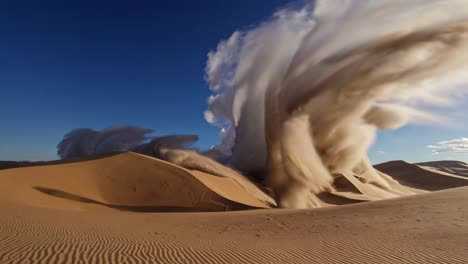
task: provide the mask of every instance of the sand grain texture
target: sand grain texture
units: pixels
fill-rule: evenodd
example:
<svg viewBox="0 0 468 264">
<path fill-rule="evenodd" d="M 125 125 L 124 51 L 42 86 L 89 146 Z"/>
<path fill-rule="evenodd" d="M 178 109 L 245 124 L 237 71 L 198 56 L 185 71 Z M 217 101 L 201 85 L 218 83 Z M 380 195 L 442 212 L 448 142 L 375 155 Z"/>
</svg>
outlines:
<svg viewBox="0 0 468 264">
<path fill-rule="evenodd" d="M 221 212 L 190 212 L 168 213 L 154 212 L 162 209 L 187 211 L 190 205 L 196 205 L 199 210 L 223 209 L 227 206 L 242 208 L 260 208 L 265 204 L 234 179 L 219 177 L 199 172 L 192 172 L 162 161 L 131 153 L 125 153 L 106 158 L 82 162 L 4 170 L 0 171 L 0 263 L 417 263 L 468 263 L 468 257 L 468 187 L 464 187 L 380 201 L 310 210 L 277 210 L 273 209 Z M 166 192 L 156 193 L 166 176 L 179 177 L 187 184 L 186 189 L 167 186 Z M 167 208 L 168 201 L 177 208 Z M 411 165 L 399 170 L 414 169 Z"/>
</svg>

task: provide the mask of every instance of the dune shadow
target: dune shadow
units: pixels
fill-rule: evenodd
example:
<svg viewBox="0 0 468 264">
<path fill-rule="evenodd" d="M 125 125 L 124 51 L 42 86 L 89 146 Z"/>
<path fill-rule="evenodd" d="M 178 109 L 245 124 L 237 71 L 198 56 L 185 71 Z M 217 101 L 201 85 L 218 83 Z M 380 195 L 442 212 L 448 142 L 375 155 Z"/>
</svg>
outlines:
<svg viewBox="0 0 468 264">
<path fill-rule="evenodd" d="M 72 201 L 91 204 L 95 204 L 103 206 L 121 211 L 149 213 L 154 212 L 166 212 L 170 213 L 179 212 L 216 212 L 220 210 L 211 210 L 208 208 L 180 207 L 168 206 L 136 206 L 120 205 L 110 204 L 98 201 L 81 196 L 69 193 L 64 191 L 38 186 L 33 186 L 33 190 L 34 189 L 44 194 Z M 245 210 L 252 209 L 251 207 L 239 205 L 235 205 L 232 207 L 226 207 L 224 211 L 241 210 Z"/>
</svg>

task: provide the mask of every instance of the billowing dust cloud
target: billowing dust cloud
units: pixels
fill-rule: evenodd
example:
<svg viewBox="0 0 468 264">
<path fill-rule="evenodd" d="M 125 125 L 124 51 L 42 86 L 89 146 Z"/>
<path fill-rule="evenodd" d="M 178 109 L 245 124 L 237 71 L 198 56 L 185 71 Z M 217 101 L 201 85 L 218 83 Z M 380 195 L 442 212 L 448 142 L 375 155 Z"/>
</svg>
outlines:
<svg viewBox="0 0 468 264">
<path fill-rule="evenodd" d="M 153 132 L 153 130 L 130 126 L 118 126 L 108 128 L 98 131 L 87 128 L 83 128 L 75 129 L 65 135 L 61 142 L 57 146 L 58 151 L 57 152 L 60 158 L 65 159 L 76 158 L 113 152 L 126 151 L 133 149 L 149 138 L 147 135 Z"/>
<path fill-rule="evenodd" d="M 64 158 L 113 150 L 130 150 L 164 159 L 188 168 L 193 168 L 220 175 L 235 174 L 233 168 L 245 173 L 262 172 L 273 189 L 279 206 L 294 208 L 316 207 L 321 205 L 316 195 L 324 191 L 333 192 L 333 182 L 338 177 L 344 177 L 356 186 L 360 182 L 369 183 L 391 192 L 397 183 L 373 169 L 367 157 L 367 149 L 373 143 L 377 129 L 388 130 L 397 129 L 409 123 L 426 123 L 445 122 L 444 117 L 434 115 L 430 110 L 435 107 L 445 107 L 453 104 L 457 96 L 467 91 L 468 73 L 468 0 L 318 0 L 300 8 L 279 10 L 270 19 L 247 31 L 237 31 L 208 55 L 206 78 L 214 94 L 209 100 L 209 108 L 205 113 L 206 120 L 221 129 L 222 143 L 211 150 L 203 153 L 186 147 L 198 137 L 189 135 L 146 138 L 147 130 L 127 127 L 115 135 L 112 129 L 99 132 L 84 129 L 72 131 L 59 145 L 59 155 Z M 210 158 L 226 158 L 228 167 L 221 165 Z"/>
<path fill-rule="evenodd" d="M 377 129 L 396 129 L 410 122 L 423 123 L 440 122 L 444 119 L 427 112 L 428 106 L 449 106 L 457 95 L 466 91 L 468 63 L 468 2 L 463 0 L 378 0 L 322 0 L 305 6 L 301 9 L 287 9 L 279 11 L 269 20 L 250 30 L 236 32 L 227 40 L 220 43 L 216 51 L 210 52 L 206 72 L 208 81 L 215 94 L 209 100 L 209 109 L 205 114 L 207 121 L 222 128 L 223 142 L 218 148 L 232 151 L 229 164 L 244 171 L 267 171 L 270 184 L 275 190 L 280 206 L 300 208 L 307 207 L 314 194 L 329 189 L 335 175 L 372 170 L 366 154 L 374 139 Z M 377 177 L 370 178 L 383 188 L 391 188 Z"/>
</svg>

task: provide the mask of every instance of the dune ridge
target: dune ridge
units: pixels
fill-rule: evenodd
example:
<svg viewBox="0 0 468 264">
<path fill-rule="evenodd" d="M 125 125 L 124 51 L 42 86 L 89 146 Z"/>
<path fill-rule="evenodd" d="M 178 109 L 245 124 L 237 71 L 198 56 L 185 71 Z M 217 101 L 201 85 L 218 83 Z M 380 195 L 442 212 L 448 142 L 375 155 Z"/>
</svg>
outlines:
<svg viewBox="0 0 468 264">
<path fill-rule="evenodd" d="M 389 175 L 390 175 L 404 185 L 420 189 L 431 191 L 459 187 L 468 185 L 468 178 L 458 172 L 452 167 L 453 163 L 447 163 L 443 161 L 437 162 L 427 163 L 411 164 L 401 160 L 399 161 L 391 161 L 373 166 L 378 170 Z M 428 165 L 429 164 L 436 167 L 431 169 Z M 456 164 L 463 164 L 461 161 Z"/>
<path fill-rule="evenodd" d="M 72 200 L 88 200 L 88 203 L 102 204 L 114 208 L 125 208 L 136 211 L 213 211 L 255 208 L 268 208 L 276 205 L 269 191 L 257 183 L 240 174 L 221 165 L 217 167 L 206 164 L 210 168 L 222 170 L 216 173 L 187 168 L 146 155 L 130 152 L 99 155 L 76 159 L 44 162 L 20 162 L 17 168 L 2 174 L 13 176 L 29 174 L 50 175 L 35 182 L 31 189 L 59 197 L 66 197 Z M 334 188 L 319 195 L 318 199 L 311 201 L 320 206 L 328 206 L 392 198 L 421 193 L 427 191 L 458 187 L 468 185 L 468 179 L 463 177 L 464 162 L 433 162 L 425 166 L 398 161 L 393 161 L 374 166 L 378 171 L 364 169 L 335 176 Z M 170 181 L 173 191 L 181 186 L 185 193 L 190 193 L 187 188 L 194 188 L 200 197 L 190 196 L 183 202 L 173 199 L 173 193 L 168 190 L 158 194 L 154 190 L 165 189 Z M 60 174 L 69 173 L 72 180 L 78 178 L 91 188 L 60 184 Z M 128 197 L 135 200 L 129 204 L 128 198 L 118 199 L 118 192 L 129 193 Z M 453 171 L 457 163 L 459 175 L 446 171 Z M 191 186 L 195 181 L 203 184 Z M 200 200 L 206 200 L 206 204 L 199 204 Z M 115 182 L 116 176 L 122 182 Z M 374 177 L 383 183 L 373 181 Z M 134 180 L 132 175 L 139 175 Z M 145 186 L 141 188 L 134 185 Z"/>
<path fill-rule="evenodd" d="M 444 172 L 449 173 L 452 175 L 454 175 L 462 177 L 468 177 L 468 164 L 464 162 L 458 161 L 431 161 L 433 162 L 428 162 L 416 163 L 416 165 L 421 166 L 427 169 L 434 169 L 439 172 Z"/>
<path fill-rule="evenodd" d="M 19 168 L 0 171 L 0 180 L 4 183 L 0 197 L 14 197 L 28 203 L 55 206 L 59 203 L 57 199 L 46 198 L 37 190 L 44 190 L 63 197 L 64 193 L 70 196 L 81 197 L 102 204 L 107 204 L 111 206 L 129 207 L 184 208 L 192 210 L 213 211 L 252 208 L 270 208 L 268 201 L 262 200 L 264 194 L 260 189 L 252 190 L 254 187 L 245 188 L 240 180 L 233 178 L 215 176 L 187 170 L 176 165 L 144 155 L 128 152 L 103 158 L 78 162 L 41 166 Z"/>
<path fill-rule="evenodd" d="M 268 208 L 276 206 L 274 199 L 268 189 L 236 171 L 215 162 L 210 159 L 189 151 L 181 150 L 176 150 L 188 157 L 187 162 L 176 160 L 172 163 L 154 157 L 132 152 L 116 153 L 76 159 L 34 163 L 25 164 L 25 167 L 7 171 L 7 175 L 21 175 L 30 174 L 41 175 L 42 179 L 33 186 L 35 190 L 54 196 L 104 205 L 114 208 L 125 208 L 137 211 L 146 211 L 150 210 L 159 211 L 210 211 L 231 210 L 251 208 Z M 309 201 L 315 207 L 329 206 L 367 201 L 372 201 L 420 193 L 420 191 L 403 186 L 385 174 L 364 169 L 338 175 L 333 188 L 324 192 L 317 198 Z M 72 180 L 79 178 L 89 189 L 81 187 L 85 192 L 74 186 L 63 185 L 59 179 L 63 173 L 70 174 Z M 184 194 L 190 194 L 182 200 L 174 200 L 174 194 L 179 186 Z M 378 179 L 389 188 L 384 188 L 372 179 Z M 131 198 L 119 199 L 119 193 L 129 193 L 122 196 Z M 193 163 L 197 166 L 186 166 Z M 197 186 L 197 182 L 203 183 Z"/>
</svg>

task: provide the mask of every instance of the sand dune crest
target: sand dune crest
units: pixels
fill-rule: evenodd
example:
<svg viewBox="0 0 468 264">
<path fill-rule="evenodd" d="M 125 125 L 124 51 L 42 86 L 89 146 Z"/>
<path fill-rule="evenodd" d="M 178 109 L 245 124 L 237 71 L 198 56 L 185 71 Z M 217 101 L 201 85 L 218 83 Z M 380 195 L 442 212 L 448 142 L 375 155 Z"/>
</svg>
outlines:
<svg viewBox="0 0 468 264">
<path fill-rule="evenodd" d="M 176 165 L 147 156 L 129 152 L 116 155 L 110 157 L 87 161 L 54 165 L 20 168 L 0 171 L 0 178 L 5 189 L 0 193 L 0 197 L 11 197 L 29 204 L 53 207 L 62 202 L 49 196 L 44 196 L 43 193 L 53 193 L 57 196 L 80 197 L 96 203 L 115 207 L 156 208 L 164 209 L 173 208 L 200 211 L 214 211 L 247 208 L 268 208 L 269 204 L 260 198 L 263 193 L 260 189 L 256 190 L 260 199 L 252 192 L 253 186 L 244 187 L 242 182 L 232 178 L 215 176 L 200 172 L 187 170 Z"/>
<path fill-rule="evenodd" d="M 468 167 L 461 162 L 457 162 L 454 164 L 462 165 L 460 169 L 453 167 L 454 163 L 448 163 L 443 161 L 439 162 L 412 164 L 402 161 L 393 161 L 384 163 L 375 166 L 376 169 L 389 175 L 404 185 L 420 189 L 432 191 L 464 186 L 468 186 L 468 179 L 464 173 L 463 167 Z M 434 166 L 432 169 L 429 165 Z"/>
</svg>

